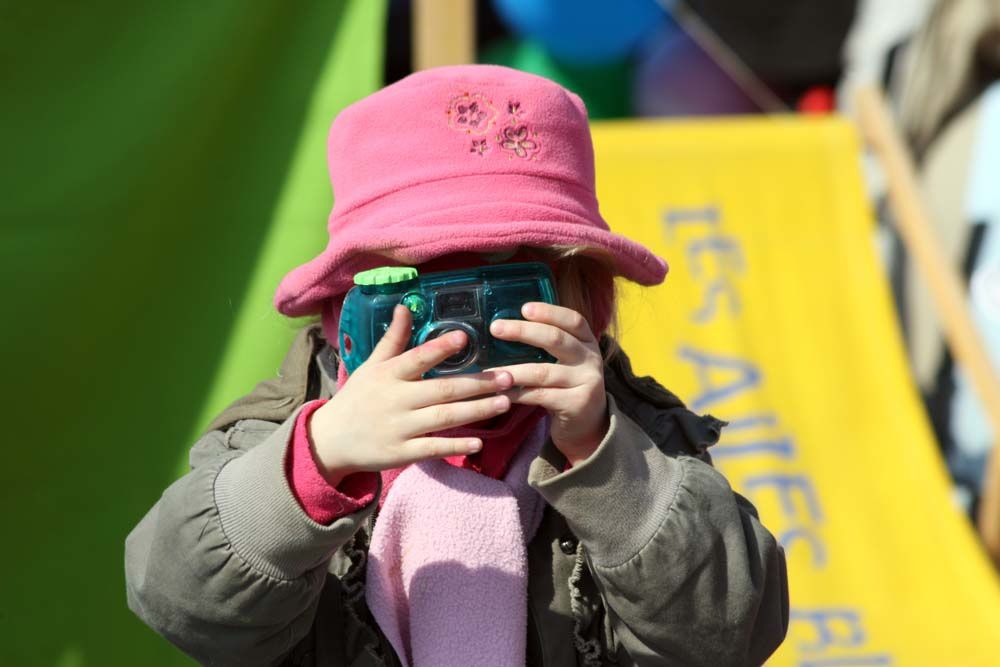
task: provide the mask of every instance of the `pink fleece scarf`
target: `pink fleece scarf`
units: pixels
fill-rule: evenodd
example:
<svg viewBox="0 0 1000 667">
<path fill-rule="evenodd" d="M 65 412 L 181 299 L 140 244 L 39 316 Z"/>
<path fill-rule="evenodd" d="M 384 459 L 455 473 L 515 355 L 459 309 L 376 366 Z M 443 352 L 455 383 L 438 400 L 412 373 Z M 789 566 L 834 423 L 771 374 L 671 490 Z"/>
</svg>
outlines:
<svg viewBox="0 0 1000 667">
<path fill-rule="evenodd" d="M 540 420 L 515 457 L 504 479 L 498 480 L 434 459 L 409 466 L 397 477 L 376 521 L 369 551 L 366 586 L 367 603 L 377 622 L 406 667 L 437 667 L 484 665 L 503 667 L 524 666 L 527 628 L 527 546 L 538 527 L 545 502 L 527 483 L 527 471 L 548 433 L 548 417 Z"/>
<path fill-rule="evenodd" d="M 524 665 L 527 627 L 527 546 L 536 532 L 544 510 L 544 499 L 527 484 L 527 470 L 549 434 L 549 417 L 542 412 L 521 420 L 532 425 L 501 479 L 495 479 L 447 460 L 431 460 L 382 473 L 383 489 L 379 514 L 371 537 L 366 574 L 366 599 L 369 609 L 405 667 L 443 667 L 487 664 L 499 667 Z M 348 380 L 343 364 L 338 370 L 338 389 Z"/>
</svg>

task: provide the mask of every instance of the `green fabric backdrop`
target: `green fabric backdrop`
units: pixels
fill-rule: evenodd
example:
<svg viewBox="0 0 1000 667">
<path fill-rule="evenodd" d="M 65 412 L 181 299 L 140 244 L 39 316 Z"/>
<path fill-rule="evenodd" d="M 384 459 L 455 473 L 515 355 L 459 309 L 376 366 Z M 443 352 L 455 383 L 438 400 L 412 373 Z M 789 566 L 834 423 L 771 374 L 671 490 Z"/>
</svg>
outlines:
<svg viewBox="0 0 1000 667">
<path fill-rule="evenodd" d="M 78 3 L 46 1 L 0 4 L 0 271 L 5 313 L 0 343 L 4 360 L 2 501 L 4 529 L 0 589 L 0 665 L 190 665 L 190 661 L 140 622 L 126 607 L 123 562 L 124 537 L 180 472 L 194 436 L 220 408 L 275 371 L 297 325 L 271 311 L 271 295 L 283 272 L 322 249 L 331 197 L 325 169 L 325 137 L 331 118 L 346 104 L 377 88 L 381 79 L 385 0 L 328 0 L 313 3 L 215 1 Z"/>
</svg>

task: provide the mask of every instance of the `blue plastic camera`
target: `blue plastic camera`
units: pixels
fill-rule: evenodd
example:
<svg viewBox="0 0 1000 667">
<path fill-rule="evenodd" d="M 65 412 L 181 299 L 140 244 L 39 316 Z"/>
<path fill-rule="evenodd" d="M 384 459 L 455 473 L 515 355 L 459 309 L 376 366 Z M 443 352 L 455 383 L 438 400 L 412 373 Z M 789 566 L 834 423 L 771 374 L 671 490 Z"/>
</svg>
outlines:
<svg viewBox="0 0 1000 667">
<path fill-rule="evenodd" d="M 557 303 L 553 277 L 547 265 L 537 262 L 496 265 L 419 275 L 413 267 L 380 267 L 354 275 L 355 286 L 346 295 L 339 323 L 339 339 L 341 358 L 351 373 L 368 358 L 377 343 L 388 329 L 395 305 L 401 303 L 412 313 L 412 333 L 408 348 L 416 346 L 450 331 L 461 329 L 469 336 L 466 347 L 426 373 L 425 377 L 477 372 L 491 367 L 530 362 L 556 362 L 555 358 L 543 350 L 526 344 L 495 339 L 489 333 L 489 326 L 494 319 L 522 319 L 521 306 L 528 301 Z"/>
</svg>

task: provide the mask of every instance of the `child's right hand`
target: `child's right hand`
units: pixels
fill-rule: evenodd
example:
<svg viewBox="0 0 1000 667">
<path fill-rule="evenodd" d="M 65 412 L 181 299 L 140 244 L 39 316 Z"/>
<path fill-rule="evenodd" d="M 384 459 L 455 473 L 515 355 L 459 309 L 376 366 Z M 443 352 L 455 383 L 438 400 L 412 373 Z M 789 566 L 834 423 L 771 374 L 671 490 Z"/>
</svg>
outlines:
<svg viewBox="0 0 1000 667">
<path fill-rule="evenodd" d="M 336 486 L 344 476 L 356 472 L 392 469 L 421 460 L 474 453 L 483 447 L 479 438 L 434 437 L 427 434 L 493 417 L 507 411 L 512 403 L 507 396 L 493 394 L 510 388 L 514 380 L 508 371 L 495 371 L 422 380 L 423 374 L 462 349 L 468 340 L 465 332 L 453 331 L 406 351 L 411 329 L 411 314 L 404 306 L 396 305 L 390 326 L 367 360 L 354 371 L 341 389 L 310 417 L 308 430 L 320 470 L 330 484 Z M 468 400 L 485 394 L 490 396 Z"/>
</svg>

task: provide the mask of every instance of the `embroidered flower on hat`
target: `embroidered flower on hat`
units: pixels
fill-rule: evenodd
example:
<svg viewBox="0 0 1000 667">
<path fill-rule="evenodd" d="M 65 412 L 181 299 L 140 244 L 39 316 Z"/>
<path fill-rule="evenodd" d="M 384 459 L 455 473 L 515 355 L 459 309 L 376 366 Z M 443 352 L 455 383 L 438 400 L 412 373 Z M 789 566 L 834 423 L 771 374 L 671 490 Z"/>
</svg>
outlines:
<svg viewBox="0 0 1000 667">
<path fill-rule="evenodd" d="M 449 127 L 469 134 L 484 135 L 488 133 L 497 116 L 497 112 L 494 106 L 482 95 L 478 93 L 466 93 L 452 98 L 447 111 Z"/>
<path fill-rule="evenodd" d="M 471 145 L 470 152 L 478 155 L 484 157 L 486 153 L 491 150 L 487 140 L 483 139 L 473 140 Z"/>
<path fill-rule="evenodd" d="M 483 94 L 466 92 L 451 98 L 447 111 L 448 123 L 451 128 L 467 134 L 482 136 L 488 133 L 499 115 L 497 109 Z M 515 156 L 525 159 L 536 159 L 534 155 L 540 148 L 536 133 L 523 120 L 524 109 L 519 101 L 509 100 L 506 106 L 508 126 L 500 130 L 496 135 L 496 142 L 502 150 L 509 152 L 508 160 Z M 487 139 L 474 139 L 468 150 L 469 154 L 485 157 L 493 149 Z"/>
<path fill-rule="evenodd" d="M 528 158 L 539 149 L 539 145 L 535 138 L 535 133 L 531 132 L 527 125 L 518 125 L 504 128 L 497 138 L 501 148 L 512 152 L 521 158 Z"/>
</svg>

